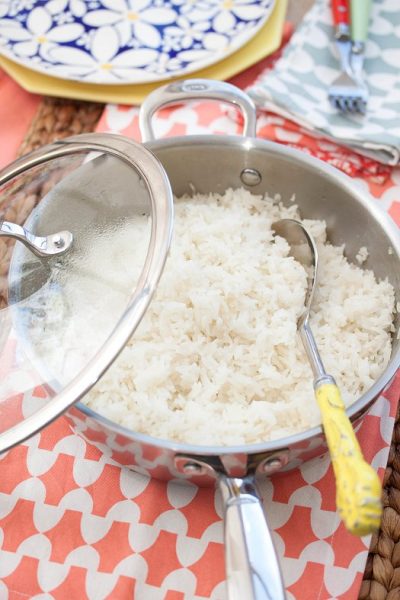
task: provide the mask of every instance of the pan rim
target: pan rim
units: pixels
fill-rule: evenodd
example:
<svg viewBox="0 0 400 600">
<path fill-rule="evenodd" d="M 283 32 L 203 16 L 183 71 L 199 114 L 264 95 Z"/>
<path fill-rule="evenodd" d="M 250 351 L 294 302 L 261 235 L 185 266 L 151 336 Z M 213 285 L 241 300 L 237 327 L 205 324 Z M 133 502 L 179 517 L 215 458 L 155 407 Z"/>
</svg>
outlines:
<svg viewBox="0 0 400 600">
<path fill-rule="evenodd" d="M 270 153 L 283 156 L 325 175 L 333 180 L 358 202 L 372 214 L 374 220 L 389 238 L 400 265 L 400 233 L 398 227 L 390 217 L 368 193 L 358 187 L 350 177 L 328 164 L 299 150 L 273 142 L 256 138 L 233 135 L 196 135 L 180 136 L 147 142 L 143 145 L 157 157 L 157 151 L 163 149 L 193 146 L 207 146 L 236 147 L 245 151 L 264 150 Z M 226 454 L 245 454 L 249 455 L 275 451 L 309 441 L 313 438 L 324 435 L 321 424 L 289 436 L 265 442 L 233 445 L 203 445 L 178 442 L 165 438 L 154 437 L 148 434 L 140 433 L 119 424 L 98 413 L 79 401 L 74 406 L 87 416 L 105 425 L 116 433 L 124 435 L 134 441 L 177 453 L 208 456 Z M 352 421 L 357 421 L 383 393 L 395 376 L 400 366 L 400 344 L 398 349 L 393 353 L 386 368 L 373 385 L 346 410 L 347 414 Z"/>
</svg>

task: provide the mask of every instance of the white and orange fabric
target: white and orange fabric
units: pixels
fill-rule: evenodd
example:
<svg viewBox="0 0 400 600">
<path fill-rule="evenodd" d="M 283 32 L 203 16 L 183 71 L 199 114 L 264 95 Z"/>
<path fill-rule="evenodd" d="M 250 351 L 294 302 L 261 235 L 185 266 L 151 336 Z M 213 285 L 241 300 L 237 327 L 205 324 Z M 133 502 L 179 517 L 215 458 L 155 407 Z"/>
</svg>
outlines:
<svg viewBox="0 0 400 600">
<path fill-rule="evenodd" d="M 0 599 L 30 598 L 38 600 L 123 600 L 130 597 L 139 600 L 225 600 L 221 505 L 214 490 L 157 481 L 124 469 L 104 458 L 96 448 L 73 433 L 65 418 L 61 418 L 37 436 L 0 457 Z M 357 600 L 368 551 L 369 539 L 354 538 L 344 530 L 336 513 L 333 474 L 327 457 L 321 457 L 287 474 L 278 475 L 263 485 L 263 496 L 282 566 L 289 600 Z M 369 189 L 379 203 L 400 224 L 400 170 L 380 169 L 334 145 L 309 138 L 299 128 L 271 115 L 264 115 L 259 118 L 259 136 L 291 144 L 324 158 L 348 171 L 364 189 Z M 222 134 L 240 132 L 240 123 L 218 103 L 201 102 L 163 111 L 155 117 L 155 129 L 160 136 L 214 132 Z M 375 403 L 359 429 L 358 436 L 366 458 L 384 475 L 400 389 L 399 377 L 387 392 Z M 98 128 L 139 138 L 137 108 L 108 106 Z M 251 73 L 236 79 L 236 84 L 249 85 Z"/>
</svg>

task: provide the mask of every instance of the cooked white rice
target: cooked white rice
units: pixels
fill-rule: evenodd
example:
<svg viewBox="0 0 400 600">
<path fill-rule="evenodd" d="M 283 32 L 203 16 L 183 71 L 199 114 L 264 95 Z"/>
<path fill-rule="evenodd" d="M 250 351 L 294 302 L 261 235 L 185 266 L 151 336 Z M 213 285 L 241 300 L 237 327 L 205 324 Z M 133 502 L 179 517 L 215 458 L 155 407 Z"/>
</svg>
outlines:
<svg viewBox="0 0 400 600">
<path fill-rule="evenodd" d="M 312 374 L 296 329 L 297 318 L 303 309 L 306 284 L 305 270 L 288 254 L 288 245 L 283 238 L 272 239 L 271 224 L 281 217 L 299 217 L 296 205 L 286 208 L 267 197 L 255 196 L 244 190 L 229 190 L 223 195 L 198 195 L 176 201 L 174 237 L 168 262 L 154 299 L 135 335 L 115 363 L 85 399 L 85 403 L 103 415 L 134 430 L 158 437 L 200 444 L 233 444 L 257 442 L 281 437 L 307 428 L 320 422 L 312 386 Z M 344 248 L 327 245 L 324 222 L 303 220 L 316 239 L 320 255 L 319 284 L 315 299 L 311 324 L 327 370 L 337 379 L 347 405 L 370 387 L 388 363 L 391 350 L 390 332 L 394 306 L 394 291 L 387 281 L 377 282 L 372 272 L 360 269 L 343 256 Z"/>
<path fill-rule="evenodd" d="M 368 250 L 365 246 L 364 246 L 360 248 L 355 258 L 358 264 L 361 265 L 367 261 L 369 255 Z"/>
<path fill-rule="evenodd" d="M 286 208 L 272 198 L 255 196 L 240 188 L 221 195 L 197 195 L 176 201 L 174 233 L 170 256 L 155 297 L 134 336 L 113 365 L 83 401 L 97 412 L 133 430 L 161 438 L 200 444 L 238 444 L 265 441 L 301 431 L 321 422 L 313 395 L 312 376 L 296 327 L 298 317 L 303 310 L 306 285 L 305 271 L 288 253 L 288 242 L 278 237 L 273 241 L 271 223 L 283 217 L 300 218 L 296 205 Z M 347 406 L 368 389 L 386 367 L 391 353 L 391 330 L 394 306 L 394 290 L 387 281 L 377 282 L 373 273 L 347 261 L 343 254 L 344 248 L 326 244 L 325 224 L 321 221 L 303 220 L 316 239 L 320 255 L 319 283 L 313 308 L 311 323 L 326 369 L 336 378 Z M 118 249 L 114 246 L 115 278 L 126 276 L 126 266 L 119 270 Z M 127 235 L 137 236 L 137 224 L 133 223 Z M 143 257 L 138 257 L 133 269 L 139 269 Z"/>
</svg>

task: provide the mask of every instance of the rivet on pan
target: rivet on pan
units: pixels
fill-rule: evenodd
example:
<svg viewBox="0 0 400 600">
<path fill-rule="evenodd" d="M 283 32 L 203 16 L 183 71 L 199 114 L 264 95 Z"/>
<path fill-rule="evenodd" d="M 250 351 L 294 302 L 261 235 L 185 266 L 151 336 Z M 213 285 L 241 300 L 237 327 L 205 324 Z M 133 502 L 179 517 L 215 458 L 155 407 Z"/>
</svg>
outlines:
<svg viewBox="0 0 400 600">
<path fill-rule="evenodd" d="M 265 462 L 263 467 L 265 472 L 270 472 L 275 471 L 282 467 L 282 461 L 279 459 L 275 458 Z"/>
<path fill-rule="evenodd" d="M 183 465 L 183 470 L 185 474 L 203 474 L 205 471 L 204 467 L 197 463 L 192 462 L 188 462 Z"/>
<path fill-rule="evenodd" d="M 188 477 L 207 476 L 215 478 L 216 477 L 216 473 L 212 465 L 205 461 L 196 459 L 195 457 L 178 455 L 174 459 L 174 464 L 176 469 L 178 473 L 183 474 Z"/>
<path fill-rule="evenodd" d="M 244 168 L 240 174 L 240 178 L 243 184 L 252 187 L 257 185 L 262 181 L 262 177 L 258 170 L 250 168 Z"/>
<path fill-rule="evenodd" d="M 278 471 L 287 465 L 289 460 L 289 451 L 283 451 L 278 454 L 272 455 L 259 465 L 258 472 L 261 472 L 267 475 L 270 475 Z"/>
</svg>

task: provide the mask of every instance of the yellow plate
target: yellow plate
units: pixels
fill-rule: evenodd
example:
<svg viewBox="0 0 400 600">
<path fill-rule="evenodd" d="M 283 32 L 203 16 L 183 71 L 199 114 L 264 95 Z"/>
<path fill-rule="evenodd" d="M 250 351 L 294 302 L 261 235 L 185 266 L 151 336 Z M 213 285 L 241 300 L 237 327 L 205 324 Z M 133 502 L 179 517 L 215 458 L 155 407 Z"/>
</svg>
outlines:
<svg viewBox="0 0 400 600">
<path fill-rule="evenodd" d="M 0 55 L 0 66 L 27 91 L 44 95 L 98 102 L 129 104 L 140 104 L 151 91 L 173 80 L 171 79 L 147 84 L 125 85 L 107 85 L 82 83 L 53 77 L 35 72 Z M 274 51 L 279 47 L 282 37 L 283 28 L 287 5 L 287 0 L 278 0 L 270 17 L 254 38 L 238 51 L 218 63 L 190 74 L 190 78 L 200 77 L 221 80 L 225 80 L 246 69 Z M 176 79 L 184 79 L 184 76 Z"/>
</svg>

